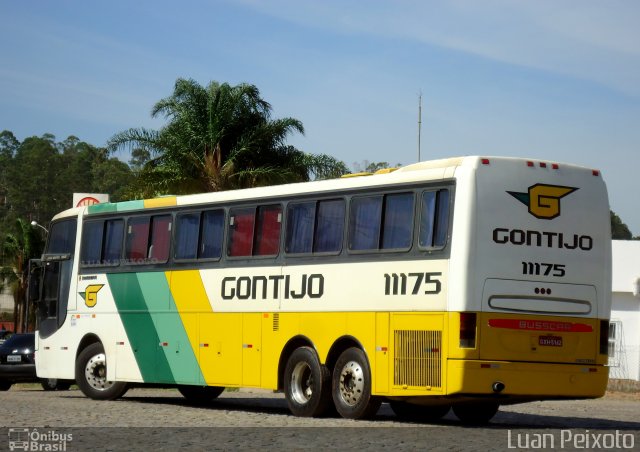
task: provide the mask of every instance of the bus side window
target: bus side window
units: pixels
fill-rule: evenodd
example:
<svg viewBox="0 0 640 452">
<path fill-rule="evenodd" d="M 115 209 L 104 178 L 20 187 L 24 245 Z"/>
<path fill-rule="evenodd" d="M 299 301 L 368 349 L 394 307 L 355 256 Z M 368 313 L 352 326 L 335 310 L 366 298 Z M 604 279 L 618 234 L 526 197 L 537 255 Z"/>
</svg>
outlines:
<svg viewBox="0 0 640 452">
<path fill-rule="evenodd" d="M 407 250 L 411 247 L 413 227 L 414 199 L 413 193 L 409 192 L 366 197 L 353 198 L 351 203 L 350 224 L 350 249 L 355 251 L 374 250 Z"/>
<path fill-rule="evenodd" d="M 258 211 L 256 227 L 254 255 L 263 256 L 277 255 L 279 250 L 281 225 L 282 223 L 282 209 L 280 205 L 258 206 Z"/>
<path fill-rule="evenodd" d="M 379 245 L 381 218 L 382 212 L 382 196 L 373 196 L 369 197 L 363 197 L 353 198 L 351 202 L 349 229 L 350 250 L 377 250 Z"/>
<path fill-rule="evenodd" d="M 313 248 L 313 242 L 315 219 L 315 202 L 306 202 L 302 203 L 293 203 L 288 205 L 287 210 L 287 222 L 285 246 L 285 251 L 290 254 L 307 253 L 311 253 Z"/>
<path fill-rule="evenodd" d="M 287 226 L 285 246 L 285 250 L 288 254 L 331 253 L 335 254 L 341 250 L 343 237 L 345 208 L 343 199 L 335 199 L 289 204 L 287 210 Z"/>
<path fill-rule="evenodd" d="M 422 198 L 420 232 L 419 244 L 421 248 L 441 248 L 445 246 L 448 234 L 449 208 L 449 190 L 444 189 L 435 191 L 423 191 Z"/>
<path fill-rule="evenodd" d="M 319 201 L 317 205 L 316 225 L 315 229 L 313 251 L 317 253 L 336 253 L 342 250 L 345 210 L 345 204 L 343 199 L 327 200 Z"/>
<path fill-rule="evenodd" d="M 84 224 L 83 235 L 81 243 L 81 265 L 96 265 L 100 264 L 101 260 L 103 233 L 104 222 L 100 221 L 94 222 L 87 222 Z"/>
<path fill-rule="evenodd" d="M 245 256 L 251 256 L 253 249 L 253 235 L 255 219 L 255 208 L 238 208 L 230 210 L 229 229 L 229 236 L 228 255 L 232 257 Z"/>
<path fill-rule="evenodd" d="M 381 249 L 407 249 L 411 246 L 413 227 L 413 215 L 414 211 L 413 202 L 413 193 L 401 193 L 399 194 L 391 194 L 385 196 L 385 207 L 382 242 Z"/>
<path fill-rule="evenodd" d="M 222 210 L 203 211 L 201 228 L 198 258 L 206 259 L 219 258 L 221 257 L 224 223 L 224 211 Z"/>
<path fill-rule="evenodd" d="M 200 213 L 177 214 L 176 221 L 175 254 L 174 257 L 177 259 L 196 259 L 198 248 L 198 239 L 200 224 Z"/>
<path fill-rule="evenodd" d="M 135 217 L 129 219 L 128 224 L 125 257 L 129 264 L 137 264 L 144 263 L 147 257 L 149 233 L 150 219 L 149 217 Z"/>
<path fill-rule="evenodd" d="M 81 264 L 84 266 L 103 265 L 107 265 L 111 266 L 119 264 L 122 242 L 124 223 L 122 219 L 111 219 L 113 220 L 87 222 L 84 224 L 83 235 L 81 245 Z"/>
<path fill-rule="evenodd" d="M 105 223 L 104 240 L 101 263 L 104 265 L 117 265 L 119 264 L 122 246 L 124 227 L 124 221 L 121 219 L 116 219 L 112 220 L 107 220 Z"/>
<path fill-rule="evenodd" d="M 151 260 L 155 263 L 167 262 L 169 256 L 170 244 L 171 220 L 171 215 L 160 215 L 158 216 L 153 216 L 151 220 L 151 230 L 150 245 L 147 256 Z"/>
</svg>

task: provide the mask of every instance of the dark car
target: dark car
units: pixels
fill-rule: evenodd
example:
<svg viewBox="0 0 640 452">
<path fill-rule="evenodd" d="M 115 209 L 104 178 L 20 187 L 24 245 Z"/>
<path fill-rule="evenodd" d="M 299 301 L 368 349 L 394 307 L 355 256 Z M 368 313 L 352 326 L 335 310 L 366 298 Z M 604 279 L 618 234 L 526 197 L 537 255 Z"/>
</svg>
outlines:
<svg viewBox="0 0 640 452">
<path fill-rule="evenodd" d="M 37 377 L 35 363 L 35 338 L 34 333 L 25 333 L 23 334 L 14 334 L 5 341 L 0 347 L 0 391 L 7 391 L 14 383 L 23 382 L 40 382 L 44 390 L 68 390 L 72 382 L 66 380 L 48 379 L 41 379 Z"/>
<path fill-rule="evenodd" d="M 4 329 L 0 331 L 0 345 L 6 341 L 13 333 L 11 331 L 5 330 Z"/>
</svg>

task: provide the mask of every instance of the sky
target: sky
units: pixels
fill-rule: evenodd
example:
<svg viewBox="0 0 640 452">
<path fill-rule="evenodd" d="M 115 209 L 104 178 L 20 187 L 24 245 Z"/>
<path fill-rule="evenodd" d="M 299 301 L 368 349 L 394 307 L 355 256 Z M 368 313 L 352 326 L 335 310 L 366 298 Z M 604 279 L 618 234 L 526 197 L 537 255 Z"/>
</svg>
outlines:
<svg viewBox="0 0 640 452">
<path fill-rule="evenodd" d="M 254 84 L 273 108 L 273 117 L 295 117 L 303 122 L 306 134 L 291 137 L 289 143 L 306 152 L 330 154 L 351 166 L 365 161 L 410 164 L 418 159 L 418 98 L 422 94 L 421 160 L 467 155 L 503 155 L 555 162 L 567 162 L 601 170 L 608 187 L 611 207 L 637 236 L 640 232 L 640 108 L 640 2 L 633 0 L 440 0 L 339 0 L 183 0 L 85 2 L 78 0 L 36 1 L 0 1 L 0 130 L 11 130 L 19 140 L 52 132 L 60 142 L 70 135 L 100 147 L 114 134 L 132 127 L 161 128 L 166 120 L 149 116 L 154 103 L 172 93 L 176 78 L 192 78 L 204 86 L 211 81 Z"/>
</svg>

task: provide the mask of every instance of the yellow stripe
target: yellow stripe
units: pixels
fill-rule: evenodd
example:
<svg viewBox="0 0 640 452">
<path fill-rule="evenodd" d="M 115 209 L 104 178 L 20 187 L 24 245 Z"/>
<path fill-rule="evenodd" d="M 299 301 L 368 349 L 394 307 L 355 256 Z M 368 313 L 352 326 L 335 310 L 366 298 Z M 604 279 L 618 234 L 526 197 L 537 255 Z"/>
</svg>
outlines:
<svg viewBox="0 0 640 452">
<path fill-rule="evenodd" d="M 206 382 L 211 381 L 210 370 L 201 364 L 200 357 L 200 353 L 199 320 L 204 313 L 211 313 L 212 309 L 207 297 L 200 275 L 199 271 L 195 270 L 181 271 L 165 272 L 171 291 L 173 298 L 190 342 L 192 348 L 200 365 L 200 368 Z"/>
<path fill-rule="evenodd" d="M 165 197 L 149 199 L 144 199 L 144 208 L 151 208 L 164 207 L 173 206 L 177 205 L 177 198 L 174 196 L 169 196 Z"/>
</svg>

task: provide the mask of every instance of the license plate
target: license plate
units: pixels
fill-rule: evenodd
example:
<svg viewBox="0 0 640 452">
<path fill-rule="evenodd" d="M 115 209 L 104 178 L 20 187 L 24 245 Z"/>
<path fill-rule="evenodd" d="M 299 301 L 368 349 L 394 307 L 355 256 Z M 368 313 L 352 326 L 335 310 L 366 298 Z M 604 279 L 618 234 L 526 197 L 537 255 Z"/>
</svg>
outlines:
<svg viewBox="0 0 640 452">
<path fill-rule="evenodd" d="M 21 362 L 21 355 L 8 355 L 7 358 L 7 362 Z"/>
<path fill-rule="evenodd" d="M 558 336 L 539 336 L 538 344 L 541 346 L 563 347 L 563 341 L 562 337 Z"/>
</svg>

